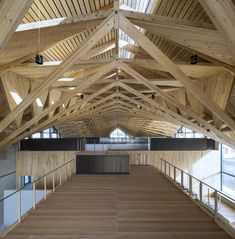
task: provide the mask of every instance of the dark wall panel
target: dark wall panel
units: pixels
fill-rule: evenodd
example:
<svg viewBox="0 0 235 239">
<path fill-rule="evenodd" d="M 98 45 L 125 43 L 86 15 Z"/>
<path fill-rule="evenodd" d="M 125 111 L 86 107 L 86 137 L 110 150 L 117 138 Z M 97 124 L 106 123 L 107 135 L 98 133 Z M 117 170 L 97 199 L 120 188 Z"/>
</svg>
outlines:
<svg viewBox="0 0 235 239">
<path fill-rule="evenodd" d="M 76 172 L 77 174 L 84 173 L 129 173 L 129 155 L 77 155 L 76 160 Z"/>
<path fill-rule="evenodd" d="M 196 151 L 213 150 L 217 149 L 216 147 L 216 143 L 214 140 L 205 138 L 151 138 L 150 145 L 150 150 L 163 151 Z"/>
<path fill-rule="evenodd" d="M 20 150 L 42 151 L 48 151 L 52 150 L 59 151 L 75 151 L 80 149 L 80 147 L 84 144 L 80 143 L 84 140 L 83 139 L 75 138 L 53 138 L 48 139 L 42 138 L 44 139 L 30 139 L 22 140 L 20 143 Z"/>
</svg>

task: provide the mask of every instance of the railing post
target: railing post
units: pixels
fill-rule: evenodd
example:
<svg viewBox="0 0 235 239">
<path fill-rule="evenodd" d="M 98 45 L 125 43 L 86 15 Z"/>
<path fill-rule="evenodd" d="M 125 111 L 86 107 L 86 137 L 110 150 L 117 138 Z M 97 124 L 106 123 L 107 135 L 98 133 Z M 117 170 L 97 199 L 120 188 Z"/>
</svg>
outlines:
<svg viewBox="0 0 235 239">
<path fill-rule="evenodd" d="M 174 169 L 174 182 L 176 182 L 176 167 L 174 166 L 173 165 Z"/>
<path fill-rule="evenodd" d="M 55 191 L 55 171 L 53 171 L 52 176 L 52 187 L 54 193 Z"/>
<path fill-rule="evenodd" d="M 166 175 L 166 167 L 167 163 L 168 162 L 164 161 L 165 165 L 164 163 L 164 172 Z"/>
<path fill-rule="evenodd" d="M 67 165 L 68 164 L 64 165 L 65 167 L 65 171 L 64 169 L 65 173 L 65 183 L 67 180 Z"/>
<path fill-rule="evenodd" d="M 199 187 L 199 194 L 200 204 L 202 204 L 203 200 L 203 187 L 202 189 L 203 185 L 201 181 L 200 180 Z"/>
<path fill-rule="evenodd" d="M 46 186 L 47 182 L 47 179 L 45 175 L 44 180 L 44 199 L 48 198 L 47 197 L 47 184 Z"/>
<path fill-rule="evenodd" d="M 20 224 L 21 220 L 21 190 L 19 190 L 18 193 L 18 221 Z"/>
<path fill-rule="evenodd" d="M 218 193 L 216 189 L 215 191 L 215 196 L 213 197 L 215 197 L 214 212 L 214 217 L 215 221 L 217 221 L 217 217 L 218 207 Z"/>
<path fill-rule="evenodd" d="M 73 161 L 71 161 L 70 164 L 70 178 L 72 175 L 72 171 L 73 165 Z"/>
<path fill-rule="evenodd" d="M 162 164 L 163 160 L 161 158 L 160 164 L 160 168 L 163 173 L 162 165 L 163 167 L 163 162 Z"/>
<path fill-rule="evenodd" d="M 208 203 L 209 207 L 210 206 L 210 202 L 209 193 L 210 195 L 209 186 L 208 189 L 207 195 Z"/>
<path fill-rule="evenodd" d="M 59 168 L 59 184 L 61 187 L 62 183 L 62 179 L 61 172 L 61 168 Z"/>
<path fill-rule="evenodd" d="M 171 168 L 170 162 L 168 165 L 169 169 L 168 167 L 169 174 L 169 178 L 171 178 L 171 170 L 170 166 Z"/>
<path fill-rule="evenodd" d="M 193 176 L 189 175 L 189 194 L 191 197 L 193 193 L 192 190 L 192 177 Z"/>
<path fill-rule="evenodd" d="M 184 174 L 182 170 L 181 171 L 181 187 L 184 188 Z"/>
<path fill-rule="evenodd" d="M 33 209 L 36 209 L 36 186 L 34 181 L 33 184 Z"/>
</svg>

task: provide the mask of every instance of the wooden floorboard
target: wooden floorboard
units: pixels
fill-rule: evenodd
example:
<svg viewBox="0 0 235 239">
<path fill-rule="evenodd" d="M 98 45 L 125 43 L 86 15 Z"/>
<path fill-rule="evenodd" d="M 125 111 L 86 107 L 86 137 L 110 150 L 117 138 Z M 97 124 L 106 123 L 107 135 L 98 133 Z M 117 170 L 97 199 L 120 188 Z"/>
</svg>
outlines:
<svg viewBox="0 0 235 239">
<path fill-rule="evenodd" d="M 202 239 L 227 239 L 231 237 L 227 234 L 217 225 L 213 221 L 209 216 L 196 205 L 184 194 L 154 168 L 150 166 L 131 166 L 131 175 L 73 175 L 71 179 L 54 193 L 34 211 L 31 211 L 29 215 L 4 238 L 9 239 L 21 238 L 46 239 L 56 238 L 63 239 L 67 238 L 74 239 L 135 239 Z"/>
</svg>

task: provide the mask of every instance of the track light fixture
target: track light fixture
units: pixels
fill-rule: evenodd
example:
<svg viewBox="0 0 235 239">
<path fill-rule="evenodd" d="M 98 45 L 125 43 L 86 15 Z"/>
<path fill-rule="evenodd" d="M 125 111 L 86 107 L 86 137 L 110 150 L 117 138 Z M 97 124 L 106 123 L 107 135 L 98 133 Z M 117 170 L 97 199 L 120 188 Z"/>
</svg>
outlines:
<svg viewBox="0 0 235 239">
<path fill-rule="evenodd" d="M 80 97 L 82 99 L 84 99 L 84 95 L 82 93 Z"/>
<path fill-rule="evenodd" d="M 153 100 L 155 97 L 155 95 L 153 93 L 151 97 Z"/>
<path fill-rule="evenodd" d="M 192 66 L 193 64 L 197 64 L 198 62 L 198 58 L 197 54 L 192 54 L 191 57 L 191 62 Z"/>
</svg>

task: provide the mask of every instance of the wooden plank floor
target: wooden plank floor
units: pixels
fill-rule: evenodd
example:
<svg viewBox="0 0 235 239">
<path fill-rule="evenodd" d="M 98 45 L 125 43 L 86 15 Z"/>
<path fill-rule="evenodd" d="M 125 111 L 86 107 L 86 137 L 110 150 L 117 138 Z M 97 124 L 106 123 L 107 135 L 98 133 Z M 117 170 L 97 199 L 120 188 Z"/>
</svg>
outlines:
<svg viewBox="0 0 235 239">
<path fill-rule="evenodd" d="M 155 169 L 150 166 L 132 166 L 130 175 L 75 175 L 44 202 L 38 206 L 36 210 L 31 212 L 25 219 L 8 234 L 5 238 L 10 239 L 17 238 L 50 239 L 54 238 L 65 239 L 118 239 L 187 239 L 226 239 L 231 238 L 202 211 L 179 190 Z"/>
</svg>

